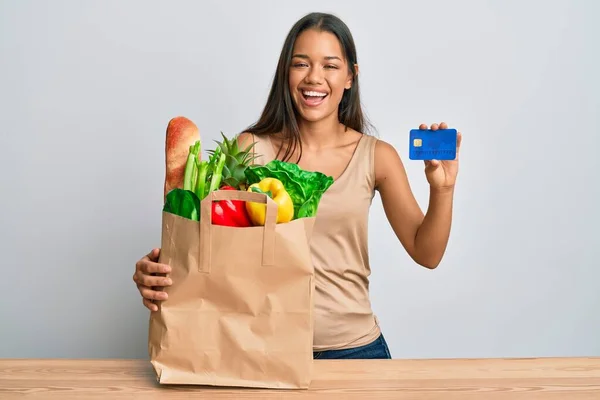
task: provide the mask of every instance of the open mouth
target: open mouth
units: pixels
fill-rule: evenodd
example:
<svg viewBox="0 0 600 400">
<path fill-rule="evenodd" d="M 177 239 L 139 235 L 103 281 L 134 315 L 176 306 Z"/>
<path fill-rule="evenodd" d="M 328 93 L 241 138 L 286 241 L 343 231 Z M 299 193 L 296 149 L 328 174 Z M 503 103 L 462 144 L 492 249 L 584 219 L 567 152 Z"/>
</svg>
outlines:
<svg viewBox="0 0 600 400">
<path fill-rule="evenodd" d="M 328 95 L 328 94 L 329 93 L 317 91 L 303 90 L 301 92 L 306 104 L 309 105 L 316 105 L 321 104 Z"/>
</svg>

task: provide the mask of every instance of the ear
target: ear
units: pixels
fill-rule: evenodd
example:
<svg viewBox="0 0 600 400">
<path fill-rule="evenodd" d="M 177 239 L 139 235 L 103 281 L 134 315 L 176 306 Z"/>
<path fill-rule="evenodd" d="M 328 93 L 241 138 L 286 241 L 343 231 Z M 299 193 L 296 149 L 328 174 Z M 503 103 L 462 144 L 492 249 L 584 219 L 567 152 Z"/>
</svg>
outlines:
<svg viewBox="0 0 600 400">
<path fill-rule="evenodd" d="M 345 89 L 350 89 L 353 81 L 358 74 L 359 73 L 359 69 L 358 64 L 354 64 L 354 75 L 350 74 L 349 73 L 348 79 L 346 82 Z"/>
</svg>

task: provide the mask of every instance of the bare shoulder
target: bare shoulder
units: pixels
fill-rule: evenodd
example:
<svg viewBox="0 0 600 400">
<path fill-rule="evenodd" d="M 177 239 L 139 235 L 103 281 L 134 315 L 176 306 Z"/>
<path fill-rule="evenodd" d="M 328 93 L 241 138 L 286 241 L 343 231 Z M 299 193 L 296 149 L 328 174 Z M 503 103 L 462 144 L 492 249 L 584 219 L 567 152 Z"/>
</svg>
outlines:
<svg viewBox="0 0 600 400">
<path fill-rule="evenodd" d="M 402 162 L 398 153 L 395 147 L 389 143 L 381 139 L 377 139 L 375 146 L 375 163 L 386 164 L 390 162 Z"/>
<path fill-rule="evenodd" d="M 378 139 L 375 145 L 374 157 L 375 169 L 375 175 L 376 187 L 379 189 L 386 186 L 384 185 L 390 181 L 397 181 L 398 178 L 405 180 L 406 174 L 402 160 L 394 146 L 384 140 Z"/>
</svg>

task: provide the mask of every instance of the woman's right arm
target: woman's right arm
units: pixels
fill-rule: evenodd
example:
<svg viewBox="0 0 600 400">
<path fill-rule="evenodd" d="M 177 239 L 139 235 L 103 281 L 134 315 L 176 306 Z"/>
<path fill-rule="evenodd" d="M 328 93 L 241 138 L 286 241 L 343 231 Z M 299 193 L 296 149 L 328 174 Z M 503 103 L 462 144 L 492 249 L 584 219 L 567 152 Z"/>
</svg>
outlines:
<svg viewBox="0 0 600 400">
<path fill-rule="evenodd" d="M 171 278 L 163 276 L 158 276 L 154 274 L 166 274 L 172 271 L 169 265 L 158 263 L 160 248 L 155 248 L 136 263 L 136 268 L 133 276 L 133 280 L 136 284 L 139 291 L 142 296 L 143 303 L 150 311 L 157 311 L 158 307 L 152 300 L 167 300 L 167 294 L 161 288 L 172 284 Z"/>
</svg>

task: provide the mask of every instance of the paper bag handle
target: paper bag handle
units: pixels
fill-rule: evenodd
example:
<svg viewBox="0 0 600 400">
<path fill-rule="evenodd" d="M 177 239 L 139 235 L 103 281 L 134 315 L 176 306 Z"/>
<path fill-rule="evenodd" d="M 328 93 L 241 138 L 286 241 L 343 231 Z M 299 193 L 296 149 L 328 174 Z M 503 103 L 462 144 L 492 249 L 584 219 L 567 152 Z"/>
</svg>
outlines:
<svg viewBox="0 0 600 400">
<path fill-rule="evenodd" d="M 235 229 L 263 229 L 262 265 L 274 265 L 275 237 L 275 229 L 277 221 L 278 206 L 272 198 L 265 194 L 238 190 L 218 190 L 210 192 L 201 202 L 200 208 L 201 216 L 200 221 L 199 272 L 209 273 L 211 264 L 211 250 L 212 210 L 212 202 L 220 200 L 234 200 L 249 201 L 259 203 L 266 204 L 265 226 L 232 228 Z"/>
</svg>

